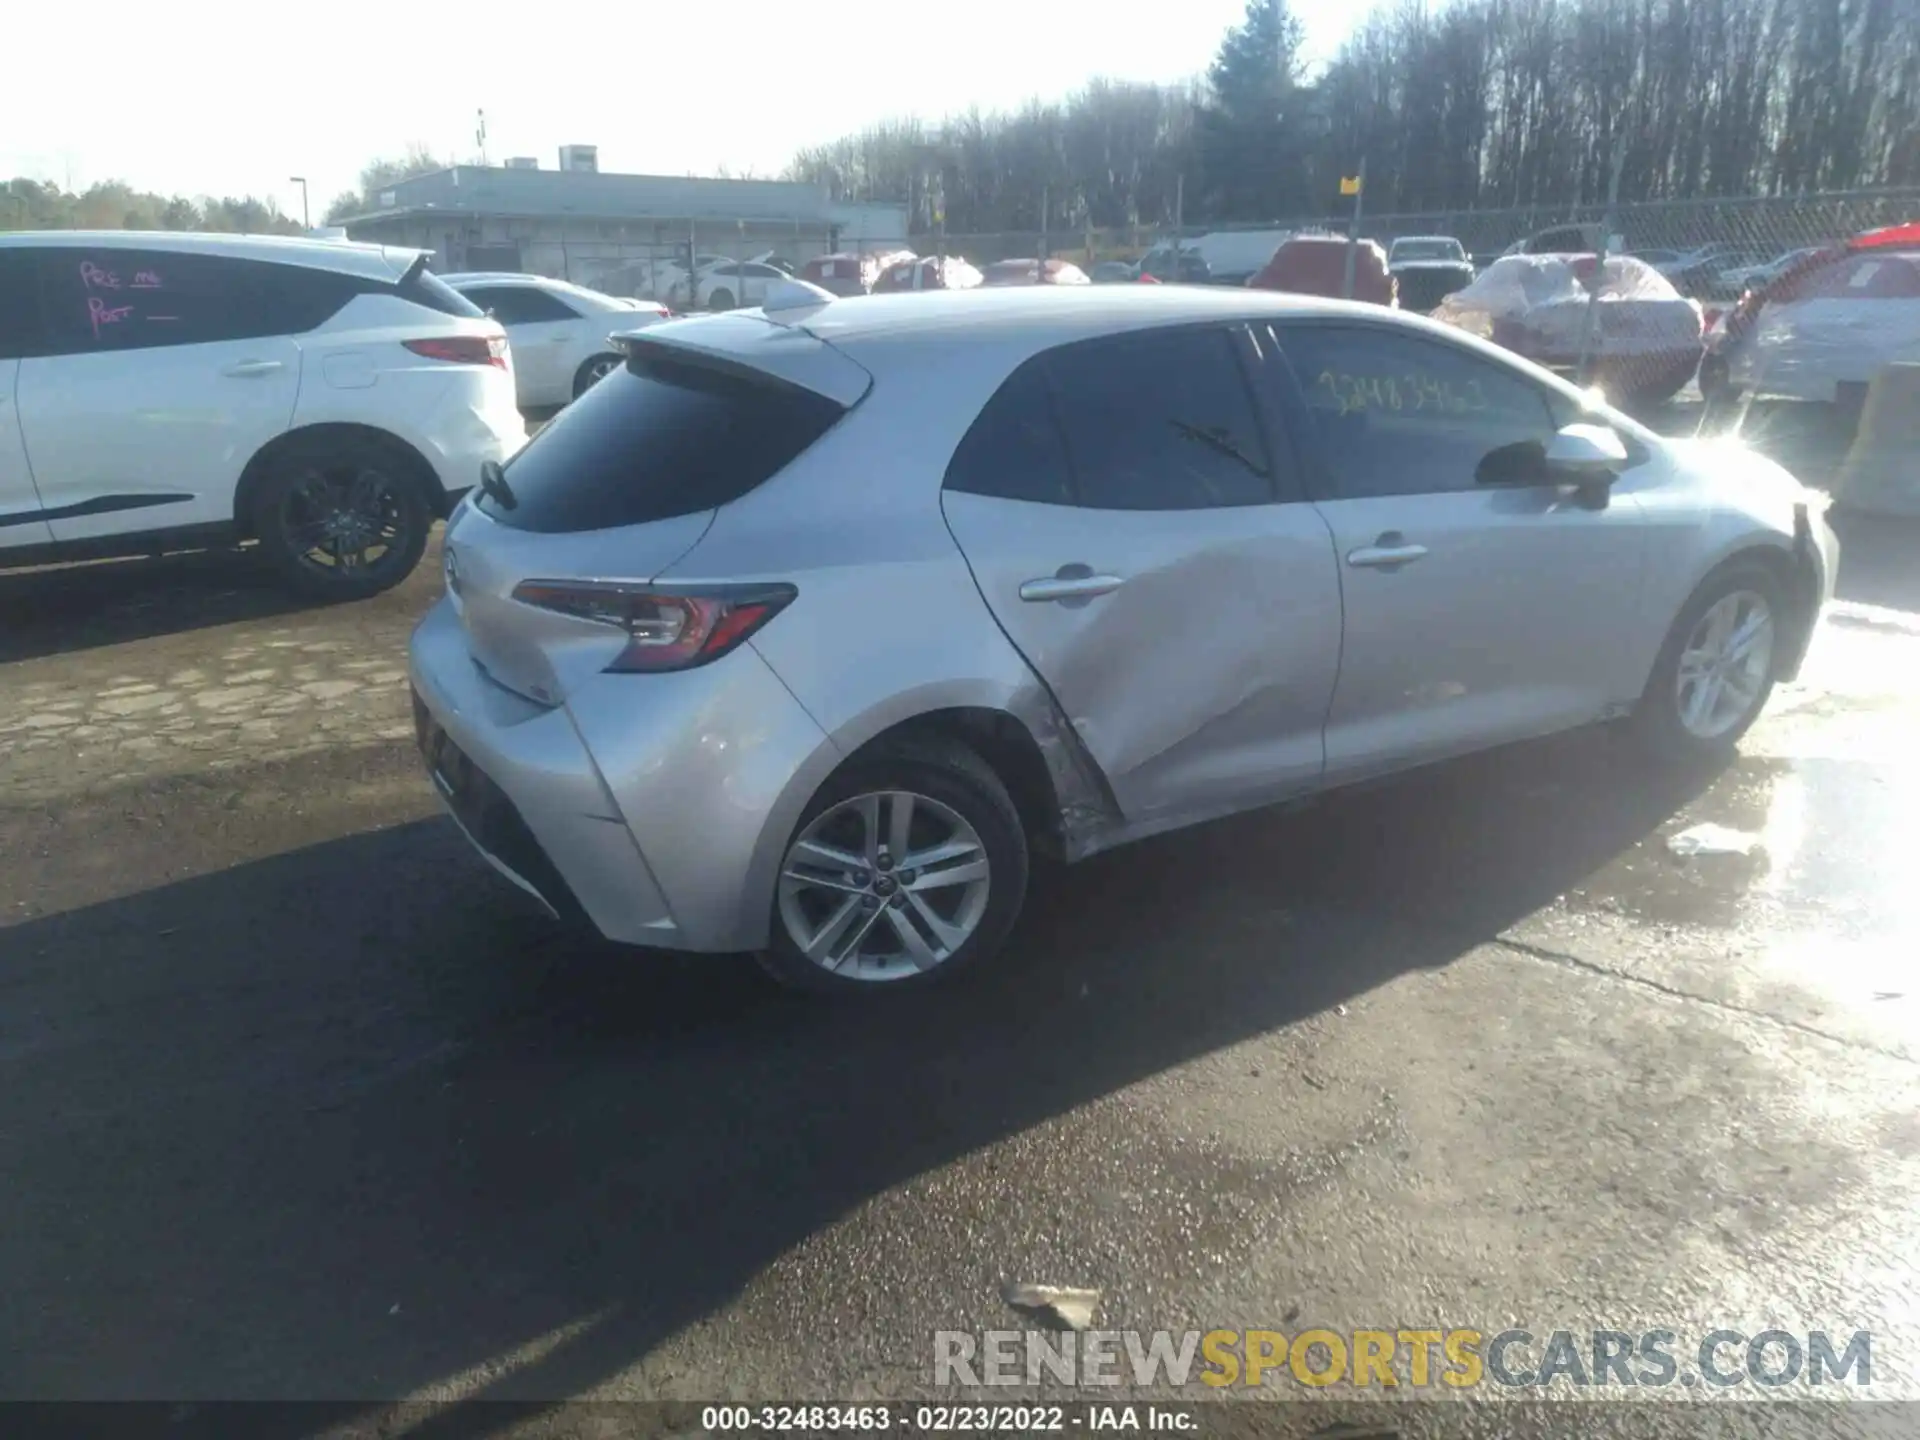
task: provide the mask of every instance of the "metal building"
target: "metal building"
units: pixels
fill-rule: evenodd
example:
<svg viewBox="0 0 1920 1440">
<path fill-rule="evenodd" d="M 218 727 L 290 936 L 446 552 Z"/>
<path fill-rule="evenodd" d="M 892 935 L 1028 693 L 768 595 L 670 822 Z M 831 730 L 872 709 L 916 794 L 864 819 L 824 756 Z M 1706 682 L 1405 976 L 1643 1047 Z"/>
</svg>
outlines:
<svg viewBox="0 0 1920 1440">
<path fill-rule="evenodd" d="M 613 174 L 585 168 L 598 160 L 592 146 L 564 148 L 565 170 L 540 170 L 520 158 L 505 166 L 462 165 L 405 179 L 376 195 L 372 211 L 342 221 L 352 239 L 410 246 L 432 251 L 440 271 L 503 270 L 541 274 L 623 294 L 650 295 L 661 291 L 668 277 L 683 274 L 688 254 L 746 259 L 771 253 L 796 263 L 837 250 L 891 250 L 904 244 L 908 225 L 905 205 L 833 203 L 824 187 L 794 182 Z"/>
</svg>

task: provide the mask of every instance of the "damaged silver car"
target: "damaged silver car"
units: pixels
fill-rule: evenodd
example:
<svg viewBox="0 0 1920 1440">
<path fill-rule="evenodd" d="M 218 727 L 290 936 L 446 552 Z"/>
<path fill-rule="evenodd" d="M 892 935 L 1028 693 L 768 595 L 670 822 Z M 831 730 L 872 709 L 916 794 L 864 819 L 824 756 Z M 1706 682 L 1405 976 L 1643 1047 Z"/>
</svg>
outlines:
<svg viewBox="0 0 1920 1440">
<path fill-rule="evenodd" d="M 841 299 L 790 281 L 759 310 L 666 323 L 618 338 L 626 361 L 484 482 L 452 518 L 444 548 L 447 590 L 412 637 L 418 739 L 448 809 L 492 865 L 551 910 L 622 942 L 701 952 L 755 951 L 782 981 L 843 992 L 917 985 L 961 971 L 999 950 L 1021 910 L 1033 852 L 1077 860 L 1124 842 L 1305 793 L 1595 721 L 1625 719 L 1660 760 L 1710 759 L 1730 749 L 1801 660 L 1835 573 L 1837 545 L 1809 494 L 1771 462 L 1729 445 L 1666 441 L 1525 361 L 1459 332 L 1387 310 L 1256 291 L 1181 287 L 1034 287 Z"/>
</svg>

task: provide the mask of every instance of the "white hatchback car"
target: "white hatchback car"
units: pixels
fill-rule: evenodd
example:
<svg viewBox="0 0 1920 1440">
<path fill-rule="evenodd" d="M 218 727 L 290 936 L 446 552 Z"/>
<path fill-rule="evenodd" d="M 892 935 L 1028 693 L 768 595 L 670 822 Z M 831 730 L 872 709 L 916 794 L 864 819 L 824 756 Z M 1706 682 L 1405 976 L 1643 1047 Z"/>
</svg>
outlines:
<svg viewBox="0 0 1920 1440">
<path fill-rule="evenodd" d="M 526 442 L 503 329 L 426 271 L 423 252 L 335 241 L 185 233 L 46 232 L 0 235 L 0 565 L 146 553 L 255 539 L 293 589 L 320 599 L 349 599 L 382 591 L 407 577 L 424 551 L 430 527 L 478 480 L 483 463 L 507 460 Z"/>
<path fill-rule="evenodd" d="M 564 281 L 528 274 L 502 273 L 456 273 L 440 277 L 505 327 L 512 351 L 518 402 L 526 410 L 565 406 L 623 360 L 609 337 L 613 331 L 629 331 L 670 318 L 667 308 L 656 302 L 614 297 Z"/>
</svg>

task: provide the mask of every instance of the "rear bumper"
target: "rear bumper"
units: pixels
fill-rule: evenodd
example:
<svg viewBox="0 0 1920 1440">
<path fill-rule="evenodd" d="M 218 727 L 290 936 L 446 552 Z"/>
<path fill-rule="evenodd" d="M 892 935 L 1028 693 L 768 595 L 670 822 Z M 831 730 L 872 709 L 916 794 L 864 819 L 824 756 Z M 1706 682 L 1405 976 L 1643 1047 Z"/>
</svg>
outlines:
<svg viewBox="0 0 1920 1440">
<path fill-rule="evenodd" d="M 443 804 L 487 861 L 561 918 L 584 917 L 609 938 L 641 944 L 672 945 L 676 931 L 672 914 L 565 711 L 540 707 L 493 683 L 471 659 L 457 618 L 444 599 L 436 603 L 416 629 L 410 643 L 410 668 L 420 728 L 437 724 L 479 776 L 457 801 L 440 775 L 434 777 Z"/>
<path fill-rule="evenodd" d="M 562 708 L 542 707 L 497 684 L 473 661 L 459 618 L 444 598 L 421 621 L 410 642 L 410 670 L 426 723 L 438 724 L 505 803 L 447 807 L 488 861 L 564 918 L 573 907 L 610 940 L 677 950 L 726 953 L 764 946 L 779 856 L 805 802 L 840 758 L 824 734 L 750 645 L 717 663 L 672 675 L 598 675 L 575 687 Z"/>
</svg>

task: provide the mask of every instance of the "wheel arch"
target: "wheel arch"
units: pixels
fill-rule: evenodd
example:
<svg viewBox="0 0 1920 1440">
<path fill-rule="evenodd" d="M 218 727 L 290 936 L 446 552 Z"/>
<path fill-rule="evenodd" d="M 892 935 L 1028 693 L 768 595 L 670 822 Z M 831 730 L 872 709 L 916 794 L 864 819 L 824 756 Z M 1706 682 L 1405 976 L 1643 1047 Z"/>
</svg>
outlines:
<svg viewBox="0 0 1920 1440">
<path fill-rule="evenodd" d="M 1781 644 L 1776 647 L 1775 679 L 1788 682 L 1797 676 L 1817 620 L 1821 589 L 1818 561 L 1811 555 L 1811 539 L 1745 537 L 1736 543 L 1700 576 L 1681 598 L 1645 667 L 1645 680 L 1649 683 L 1671 627 L 1702 590 L 1732 569 L 1751 565 L 1764 570 L 1779 588 L 1785 612 L 1780 618 Z"/>
<path fill-rule="evenodd" d="M 434 516 L 445 519 L 452 507 L 433 467 L 417 448 L 392 432 L 372 426 L 347 422 L 320 422 L 283 432 L 261 447 L 247 463 L 236 486 L 234 502 L 234 525 L 241 538 L 255 538 L 252 507 L 259 488 L 279 460 L 304 448 L 349 442 L 375 445 L 392 454 L 412 484 L 419 488 Z"/>
<path fill-rule="evenodd" d="M 1034 852 L 1071 861 L 1097 850 L 1119 824 L 1119 812 L 1105 778 L 1043 688 L 1031 682 L 1012 693 L 986 695 L 935 686 L 906 714 L 894 705 L 842 727 L 799 767 L 769 815 L 754 852 L 744 890 L 746 932 L 740 938 L 745 949 L 764 943 L 766 913 L 785 848 L 808 803 L 833 776 L 854 760 L 869 758 L 891 744 L 938 739 L 953 740 L 974 750 L 1006 785 Z"/>
</svg>

